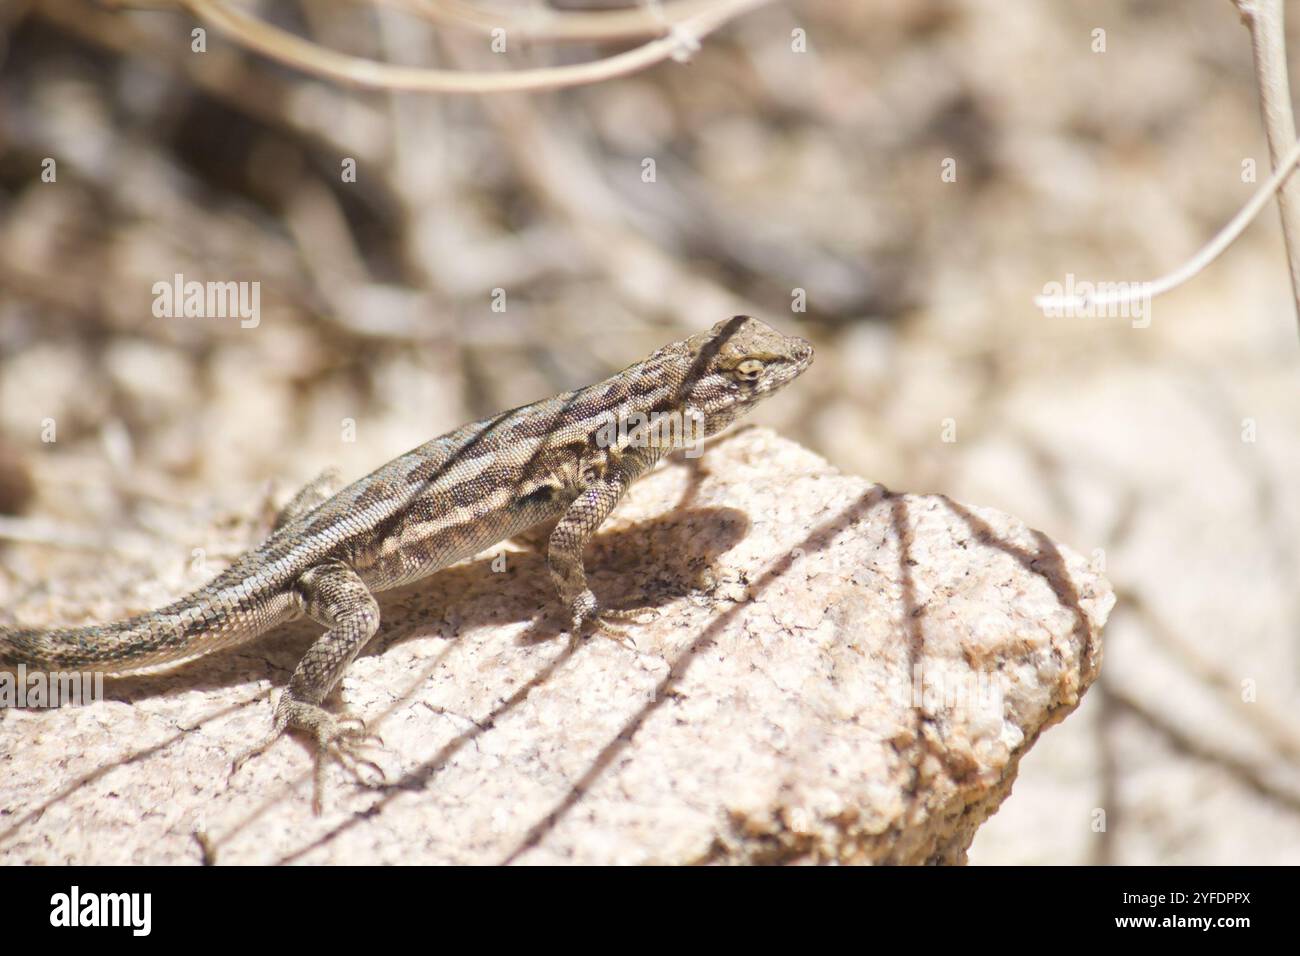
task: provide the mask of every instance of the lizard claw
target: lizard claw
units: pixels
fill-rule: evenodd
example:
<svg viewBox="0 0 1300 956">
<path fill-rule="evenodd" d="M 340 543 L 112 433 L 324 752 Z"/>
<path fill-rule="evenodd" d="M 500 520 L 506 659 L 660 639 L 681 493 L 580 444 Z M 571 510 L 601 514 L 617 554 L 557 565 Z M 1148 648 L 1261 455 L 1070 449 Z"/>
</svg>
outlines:
<svg viewBox="0 0 1300 956">
<path fill-rule="evenodd" d="M 662 615 L 658 609 L 649 607 L 638 608 L 605 610 L 600 612 L 600 617 L 605 620 L 627 621 L 640 625 L 647 625 L 658 619 Z"/>
<path fill-rule="evenodd" d="M 364 756 L 365 750 L 383 748 L 383 740 L 376 735 L 366 733 L 364 721 L 354 717 L 335 719 L 330 715 L 325 714 L 329 719 L 318 724 L 317 731 L 318 748 L 316 758 L 315 789 L 313 800 L 313 809 L 319 815 L 323 808 L 324 774 L 327 758 L 331 758 L 348 771 L 358 784 L 369 787 L 381 786 L 386 780 L 385 771 L 374 761 Z M 374 779 L 369 781 L 364 771 L 368 771 Z"/>
<path fill-rule="evenodd" d="M 346 737 L 354 747 L 373 747 L 381 749 L 385 746 L 382 737 L 376 734 L 367 733 L 365 721 L 355 716 L 347 716 L 335 719 L 335 727 L 339 733 L 340 737 Z"/>
<path fill-rule="evenodd" d="M 380 748 L 384 747 L 383 739 L 378 734 L 367 733 L 365 721 L 355 716 L 336 717 L 333 724 L 336 734 L 331 738 L 331 742 L 346 741 L 349 746 L 356 747 L 363 747 L 367 746 Z"/>
<path fill-rule="evenodd" d="M 635 641 L 626 628 L 610 623 L 603 615 L 592 619 L 592 625 L 596 634 L 609 638 L 629 650 L 636 651 L 637 647 Z"/>
<path fill-rule="evenodd" d="M 613 623 L 611 621 L 628 621 L 639 624 L 645 624 L 657 617 L 659 612 L 649 609 L 609 610 L 600 608 L 593 594 L 588 591 L 573 602 L 571 633 L 576 637 L 581 637 L 589 626 L 594 633 L 611 639 L 630 650 L 637 651 L 637 645 L 626 628 Z M 650 611 L 651 617 L 644 616 L 646 611 Z"/>
<path fill-rule="evenodd" d="M 386 778 L 384 771 L 375 761 L 360 756 L 362 748 L 369 745 L 358 741 L 354 742 L 334 741 L 327 748 L 328 754 L 340 763 L 354 778 L 360 784 L 370 786 L 372 782 L 366 780 L 361 771 L 366 769 L 376 778 L 372 785 L 382 784 Z"/>
<path fill-rule="evenodd" d="M 292 698 L 286 694 L 277 706 L 275 726 L 271 734 L 262 742 L 235 760 L 230 771 L 231 777 L 250 759 L 263 753 L 290 727 L 310 732 L 316 743 L 314 778 L 313 811 L 318 815 L 324 810 L 325 768 L 331 760 L 338 762 L 360 785 L 373 787 L 382 784 L 387 777 L 381 766 L 364 755 L 366 748 L 383 748 L 382 738 L 366 732 L 364 721 L 356 717 L 336 717 L 317 705 Z M 373 776 L 373 780 L 367 779 L 368 774 Z"/>
</svg>

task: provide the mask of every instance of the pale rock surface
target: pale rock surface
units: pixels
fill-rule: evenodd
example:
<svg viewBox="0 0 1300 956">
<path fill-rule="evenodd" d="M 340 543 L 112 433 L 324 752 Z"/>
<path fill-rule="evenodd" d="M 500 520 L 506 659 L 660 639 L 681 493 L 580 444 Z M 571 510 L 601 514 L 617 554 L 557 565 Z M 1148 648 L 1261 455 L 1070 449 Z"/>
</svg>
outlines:
<svg viewBox="0 0 1300 956">
<path fill-rule="evenodd" d="M 1044 729 L 1069 714 L 1099 670 L 1101 629 L 1114 601 L 1109 585 L 1081 557 L 1006 515 L 933 496 L 893 495 L 760 428 L 716 440 L 701 459 L 678 459 L 637 484 L 588 552 L 593 588 L 613 606 L 654 608 L 658 618 L 632 627 L 636 649 L 596 637 L 572 646 L 539 554 L 510 545 L 381 598 L 382 631 L 345 677 L 341 700 L 384 738 L 385 786 L 367 789 L 333 768 L 323 817 L 310 812 L 310 758 L 300 742 L 285 739 L 228 781 L 230 759 L 264 735 L 270 723 L 269 687 L 282 684 L 318 627 L 296 623 L 252 645 L 159 675 L 108 681 L 106 700 L 84 707 L 8 712 L 0 726 L 0 861 L 8 863 L 415 863 L 962 862 L 976 830 L 1009 793 L 1021 759 Z"/>
</svg>

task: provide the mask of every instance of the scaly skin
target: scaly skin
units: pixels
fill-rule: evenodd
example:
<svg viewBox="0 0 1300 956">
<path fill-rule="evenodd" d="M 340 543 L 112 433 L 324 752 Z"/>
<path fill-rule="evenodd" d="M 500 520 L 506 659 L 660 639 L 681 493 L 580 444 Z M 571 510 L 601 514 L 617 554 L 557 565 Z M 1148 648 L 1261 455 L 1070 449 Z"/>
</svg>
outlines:
<svg viewBox="0 0 1300 956">
<path fill-rule="evenodd" d="M 291 728 L 307 732 L 317 743 L 316 809 L 319 813 L 324 756 L 331 755 L 355 772 L 367 763 L 358 754 L 368 740 L 358 722 L 340 721 L 320 705 L 379 627 L 379 610 L 373 594 L 415 581 L 527 530 L 550 525 L 547 564 L 576 636 L 588 625 L 617 634 L 586 582 L 582 550 L 632 482 L 650 470 L 664 454 L 683 445 L 683 429 L 644 425 L 654 415 L 696 416 L 705 437 L 714 435 L 803 372 L 812 361 L 813 349 L 805 340 L 784 335 L 755 319 L 738 315 L 688 339 L 675 342 L 602 382 L 462 426 L 395 459 L 329 498 L 321 480 L 305 488 L 281 514 L 270 537 L 201 589 L 157 611 L 108 625 L 52 629 L 0 628 L 0 664 L 44 670 L 92 669 L 113 675 L 188 659 L 252 640 L 277 625 L 306 615 L 327 628 L 299 663 L 276 707 L 274 729 L 266 741 L 236 761 L 234 770 Z"/>
</svg>

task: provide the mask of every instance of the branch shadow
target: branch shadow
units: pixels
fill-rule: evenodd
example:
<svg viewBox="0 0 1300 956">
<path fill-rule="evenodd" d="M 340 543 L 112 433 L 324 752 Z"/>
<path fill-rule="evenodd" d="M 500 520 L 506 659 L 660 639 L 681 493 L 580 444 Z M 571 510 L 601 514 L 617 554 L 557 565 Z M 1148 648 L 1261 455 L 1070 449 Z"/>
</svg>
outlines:
<svg viewBox="0 0 1300 956">
<path fill-rule="evenodd" d="M 1081 603 L 1081 598 L 1057 545 L 1043 532 L 1031 529 L 1030 533 L 1038 546 L 1037 550 L 1030 550 L 998 536 L 988 523 L 963 506 L 940 494 L 939 499 L 969 527 L 975 539 L 984 545 L 1000 550 L 1013 558 L 1027 570 L 1043 579 L 1052 590 L 1061 606 L 1073 615 L 1072 632 L 1081 647 L 1078 667 L 1081 675 L 1094 674 L 1097 668 L 1096 652 L 1098 648 L 1090 638 L 1091 630 L 1088 616 Z"/>
<path fill-rule="evenodd" d="M 657 686 L 651 699 L 629 718 L 560 801 L 528 831 L 520 843 L 501 860 L 501 864 L 509 864 L 540 843 L 573 808 L 586 792 L 627 746 L 641 726 L 671 695 L 671 691 L 687 672 L 696 656 L 711 645 L 718 634 L 746 607 L 738 603 L 720 614 L 682 651 L 671 661 L 668 673 Z M 794 549 L 776 561 L 753 582 L 750 593 L 759 594 L 790 569 L 798 552 L 809 554 L 827 548 L 834 539 L 862 518 L 889 493 L 877 484 L 832 518 L 814 528 Z"/>
<path fill-rule="evenodd" d="M 599 555 L 613 559 L 601 562 L 603 567 L 617 566 L 617 575 L 609 589 L 614 591 L 619 583 L 639 587 L 641 582 L 652 579 L 657 584 L 650 607 L 668 604 L 690 592 L 689 579 L 743 539 L 751 526 L 747 515 L 737 509 L 708 507 L 673 511 L 651 520 L 596 536 L 592 544 Z M 527 681 L 517 687 L 485 716 L 471 719 L 471 726 L 448 741 L 435 755 L 391 784 L 373 788 L 384 793 L 377 801 L 310 842 L 275 861 L 281 864 L 293 863 L 352 828 L 382 812 L 399 794 L 424 790 L 448 762 L 465 746 L 474 742 L 548 680 L 574 655 L 581 643 L 570 635 L 566 648 L 546 663 Z M 543 612 L 519 638 L 520 645 L 530 645 L 556 637 L 567 630 L 561 612 Z M 530 572 L 523 570 L 531 563 L 542 580 L 535 586 L 540 598 L 553 605 L 553 597 L 541 555 L 521 553 L 521 577 Z M 410 636 L 399 629 L 388 641 L 393 644 Z M 446 586 L 454 591 L 463 583 L 449 577 Z M 405 701 L 400 698 L 384 712 L 389 714 Z M 699 547 L 701 537 L 711 544 L 704 552 Z"/>
<path fill-rule="evenodd" d="M 628 719 L 552 809 L 529 829 L 522 840 L 499 861 L 510 865 L 545 839 L 629 744 L 642 725 L 671 695 L 672 688 L 683 678 L 694 658 L 711 644 L 722 629 L 745 608 L 743 604 L 732 607 L 714 619 L 696 639 L 670 662 L 669 673 L 657 686 L 654 696 Z M 876 485 L 840 513 L 810 531 L 797 548 L 808 554 L 823 549 L 880 503 L 889 503 L 891 523 L 898 546 L 901 616 L 907 638 L 909 671 L 914 672 L 924 645 L 923 622 L 925 607 L 919 603 L 912 569 L 919 563 L 912 555 L 914 538 L 906 497 Z M 1044 535 L 1034 532 L 1041 548 L 1033 553 L 998 537 L 987 524 L 966 509 L 944 498 L 945 503 L 970 527 L 977 540 L 1013 556 L 1031 572 L 1044 577 L 1062 605 L 1072 610 L 1075 616 L 1074 632 L 1080 635 L 1084 655 L 1091 655 L 1088 623 L 1059 551 Z M 791 568 L 795 552 L 791 552 L 763 572 L 753 584 L 752 593 L 758 594 Z M 924 718 L 918 705 L 914 707 L 917 746 L 908 759 L 917 774 L 926 747 L 920 726 Z"/>
</svg>

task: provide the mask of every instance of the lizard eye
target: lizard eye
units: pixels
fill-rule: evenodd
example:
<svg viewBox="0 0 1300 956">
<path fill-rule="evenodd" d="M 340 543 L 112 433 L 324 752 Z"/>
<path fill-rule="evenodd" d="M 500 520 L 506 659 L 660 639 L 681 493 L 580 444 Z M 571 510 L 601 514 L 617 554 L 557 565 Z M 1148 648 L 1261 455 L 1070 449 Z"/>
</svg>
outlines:
<svg viewBox="0 0 1300 956">
<path fill-rule="evenodd" d="M 761 361 L 754 359 L 748 359 L 739 363 L 735 369 L 735 374 L 737 378 L 743 381 L 757 381 L 764 370 L 764 365 Z"/>
</svg>

